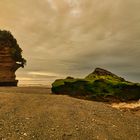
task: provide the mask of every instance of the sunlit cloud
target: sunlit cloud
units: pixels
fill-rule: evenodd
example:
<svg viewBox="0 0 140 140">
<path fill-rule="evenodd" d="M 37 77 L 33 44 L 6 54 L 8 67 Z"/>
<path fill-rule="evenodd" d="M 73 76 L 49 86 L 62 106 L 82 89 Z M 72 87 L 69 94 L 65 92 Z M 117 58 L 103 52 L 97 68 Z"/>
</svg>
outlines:
<svg viewBox="0 0 140 140">
<path fill-rule="evenodd" d="M 51 76 L 55 77 L 59 77 L 60 75 L 56 73 L 52 73 L 44 72 L 28 72 L 29 75 L 35 75 L 42 76 L 46 76 L 50 77 L 48 76 L 53 77 Z"/>
<path fill-rule="evenodd" d="M 57 6 L 55 4 L 54 0 L 46 0 L 49 4 L 53 10 L 57 10 Z"/>
</svg>

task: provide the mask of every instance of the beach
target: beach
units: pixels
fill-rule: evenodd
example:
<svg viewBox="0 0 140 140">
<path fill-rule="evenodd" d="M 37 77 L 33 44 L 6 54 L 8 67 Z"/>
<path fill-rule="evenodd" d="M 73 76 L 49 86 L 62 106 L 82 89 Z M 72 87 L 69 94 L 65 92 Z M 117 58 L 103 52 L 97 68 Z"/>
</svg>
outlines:
<svg viewBox="0 0 140 140">
<path fill-rule="evenodd" d="M 62 140 L 114 140 L 118 139 L 129 140 L 138 140 L 140 136 L 140 120 L 139 116 L 140 114 L 130 110 L 126 110 L 126 111 L 110 107 L 112 106 L 105 103 L 92 101 L 82 100 L 74 98 L 64 95 L 57 95 L 51 94 L 50 88 L 46 87 L 1 87 L 0 90 L 0 140 Z"/>
</svg>

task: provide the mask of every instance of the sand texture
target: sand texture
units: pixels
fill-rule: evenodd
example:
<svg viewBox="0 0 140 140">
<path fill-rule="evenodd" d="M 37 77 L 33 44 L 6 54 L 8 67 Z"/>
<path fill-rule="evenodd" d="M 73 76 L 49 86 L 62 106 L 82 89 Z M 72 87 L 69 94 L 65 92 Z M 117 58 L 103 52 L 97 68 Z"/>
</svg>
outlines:
<svg viewBox="0 0 140 140">
<path fill-rule="evenodd" d="M 50 89 L 43 87 L 26 87 L 10 88 L 0 88 L 0 140 L 139 140 L 140 136 L 140 120 L 139 113 L 130 110 L 128 111 L 120 110 L 112 107 L 108 104 L 92 101 L 82 100 L 74 98 L 64 95 L 52 95 Z"/>
</svg>

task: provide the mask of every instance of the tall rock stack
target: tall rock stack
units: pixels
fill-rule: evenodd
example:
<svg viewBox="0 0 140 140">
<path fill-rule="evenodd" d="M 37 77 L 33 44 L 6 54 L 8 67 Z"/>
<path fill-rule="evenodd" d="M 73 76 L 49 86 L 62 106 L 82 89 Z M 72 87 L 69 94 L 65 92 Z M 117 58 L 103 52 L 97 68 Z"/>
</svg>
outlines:
<svg viewBox="0 0 140 140">
<path fill-rule="evenodd" d="M 16 77 L 15 72 L 20 66 L 20 64 L 19 66 L 13 58 L 12 59 L 11 52 L 11 48 L 7 46 L 0 46 L 0 86 L 17 86 L 17 84 L 18 80 L 15 80 Z"/>
<path fill-rule="evenodd" d="M 22 51 L 18 45 L 16 41 L 16 39 L 14 39 L 10 32 L 4 31 L 0 31 L 0 86 L 17 86 L 18 80 L 16 80 L 16 76 L 15 73 L 17 69 L 24 66 L 25 60 L 24 58 L 23 60 L 21 53 Z"/>
</svg>

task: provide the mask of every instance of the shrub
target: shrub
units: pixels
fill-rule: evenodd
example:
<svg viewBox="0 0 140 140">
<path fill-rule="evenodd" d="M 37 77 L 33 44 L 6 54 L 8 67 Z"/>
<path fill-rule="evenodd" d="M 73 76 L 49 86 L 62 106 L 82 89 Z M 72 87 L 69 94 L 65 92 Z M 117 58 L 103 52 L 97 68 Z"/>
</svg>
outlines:
<svg viewBox="0 0 140 140">
<path fill-rule="evenodd" d="M 11 32 L 4 30 L 0 30 L 0 47 L 7 46 L 11 48 L 11 53 L 14 60 L 23 67 L 24 67 L 25 63 L 26 65 L 26 61 L 22 56 L 22 50 L 19 46 L 16 39 L 15 39 L 11 33 Z"/>
</svg>

